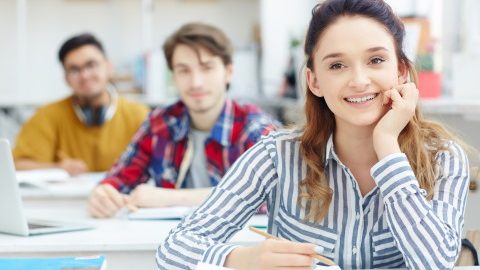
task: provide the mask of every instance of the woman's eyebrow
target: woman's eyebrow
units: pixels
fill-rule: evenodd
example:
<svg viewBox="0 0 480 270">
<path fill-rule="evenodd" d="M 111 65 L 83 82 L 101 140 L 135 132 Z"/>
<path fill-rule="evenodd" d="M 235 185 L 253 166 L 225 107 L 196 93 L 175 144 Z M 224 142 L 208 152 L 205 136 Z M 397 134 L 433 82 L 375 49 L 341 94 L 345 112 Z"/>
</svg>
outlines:
<svg viewBox="0 0 480 270">
<path fill-rule="evenodd" d="M 330 54 L 329 54 L 322 58 L 321 62 L 322 60 L 322 62 L 329 58 L 334 58 L 339 57 L 343 55 L 342 53 L 332 53 Z"/>
<path fill-rule="evenodd" d="M 343 55 L 343 53 L 335 52 L 336 53 L 331 53 L 322 58 L 322 62 L 330 58 L 334 58 L 339 57 Z M 388 52 L 389 50 L 387 48 L 380 46 L 376 46 L 378 47 L 373 47 L 366 50 L 368 52 L 386 51 Z"/>
<path fill-rule="evenodd" d="M 380 50 L 386 51 L 388 52 L 389 50 L 387 48 L 380 46 L 376 47 L 373 47 L 366 50 L 367 52 L 371 52 L 382 51 Z"/>
</svg>

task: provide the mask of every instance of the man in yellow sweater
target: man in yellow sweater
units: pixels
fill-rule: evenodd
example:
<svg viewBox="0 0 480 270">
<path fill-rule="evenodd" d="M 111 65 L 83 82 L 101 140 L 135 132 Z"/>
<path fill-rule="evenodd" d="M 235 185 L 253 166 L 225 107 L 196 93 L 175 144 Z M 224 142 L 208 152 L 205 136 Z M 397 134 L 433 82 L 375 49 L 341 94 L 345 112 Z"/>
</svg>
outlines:
<svg viewBox="0 0 480 270">
<path fill-rule="evenodd" d="M 82 34 L 71 38 L 64 43 L 60 49 L 58 56 L 64 68 L 66 81 L 71 88 L 73 93 L 68 97 L 40 108 L 25 124 L 18 135 L 14 151 L 15 165 L 18 170 L 22 170 L 46 168 L 63 168 L 72 175 L 93 171 L 107 171 L 124 150 L 134 134 L 149 113 L 146 106 L 129 101 L 119 96 L 110 81 L 113 66 L 106 56 L 102 45 L 92 34 Z"/>
</svg>

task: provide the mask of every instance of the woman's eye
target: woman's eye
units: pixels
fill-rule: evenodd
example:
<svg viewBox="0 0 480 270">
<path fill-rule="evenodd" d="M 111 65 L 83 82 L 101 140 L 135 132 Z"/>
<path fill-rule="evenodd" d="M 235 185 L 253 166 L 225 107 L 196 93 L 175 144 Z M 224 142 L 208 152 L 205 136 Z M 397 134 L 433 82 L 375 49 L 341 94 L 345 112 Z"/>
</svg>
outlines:
<svg viewBox="0 0 480 270">
<path fill-rule="evenodd" d="M 379 57 L 376 57 L 372 59 L 371 62 L 373 64 L 379 64 L 385 61 L 385 60 Z"/>
<path fill-rule="evenodd" d="M 330 69 L 333 70 L 335 70 L 340 69 L 344 67 L 344 65 L 340 63 L 336 63 L 331 65 L 330 64 Z"/>
</svg>

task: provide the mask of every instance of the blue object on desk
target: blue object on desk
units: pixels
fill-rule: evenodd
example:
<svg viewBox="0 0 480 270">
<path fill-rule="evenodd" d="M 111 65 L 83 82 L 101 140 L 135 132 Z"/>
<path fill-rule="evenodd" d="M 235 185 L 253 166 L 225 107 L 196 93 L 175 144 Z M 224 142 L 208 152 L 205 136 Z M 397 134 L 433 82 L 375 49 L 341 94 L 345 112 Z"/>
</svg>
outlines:
<svg viewBox="0 0 480 270">
<path fill-rule="evenodd" d="M 267 225 L 249 225 L 252 227 L 260 229 L 267 229 Z"/>
<path fill-rule="evenodd" d="M 51 258 L 0 258 L 0 269 L 5 270 L 24 270 L 28 269 L 45 270 L 82 270 L 80 269 L 97 270 L 95 269 L 101 270 L 106 269 L 106 260 L 105 256 L 93 256 L 89 257 L 73 257 Z"/>
</svg>

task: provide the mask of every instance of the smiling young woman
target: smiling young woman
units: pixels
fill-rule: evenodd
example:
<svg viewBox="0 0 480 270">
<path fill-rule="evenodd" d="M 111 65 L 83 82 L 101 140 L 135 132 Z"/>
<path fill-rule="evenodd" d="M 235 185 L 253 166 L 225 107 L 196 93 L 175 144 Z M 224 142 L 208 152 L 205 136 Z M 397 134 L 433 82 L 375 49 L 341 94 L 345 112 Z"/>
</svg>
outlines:
<svg viewBox="0 0 480 270">
<path fill-rule="evenodd" d="M 311 269 L 312 254 L 318 253 L 335 261 L 340 267 L 350 269 L 407 267 L 411 269 L 448 269 L 453 267 L 459 252 L 469 178 L 467 157 L 452 135 L 439 124 L 424 120 L 418 106 L 418 91 L 413 67 L 403 52 L 404 27 L 388 5 L 382 0 L 327 0 L 314 7 L 305 43 L 307 89 L 305 109 L 307 123 L 302 128 L 274 133 L 263 139 L 241 156 L 207 200 L 178 226 L 160 246 L 157 253 L 157 266 L 162 269 L 174 267 L 191 268 L 199 261 L 241 269 L 275 269 L 280 268 Z M 241 228 L 265 199 L 268 203 L 268 233 L 286 240 L 267 240 L 254 246 L 244 247 L 224 243 Z"/>
</svg>

